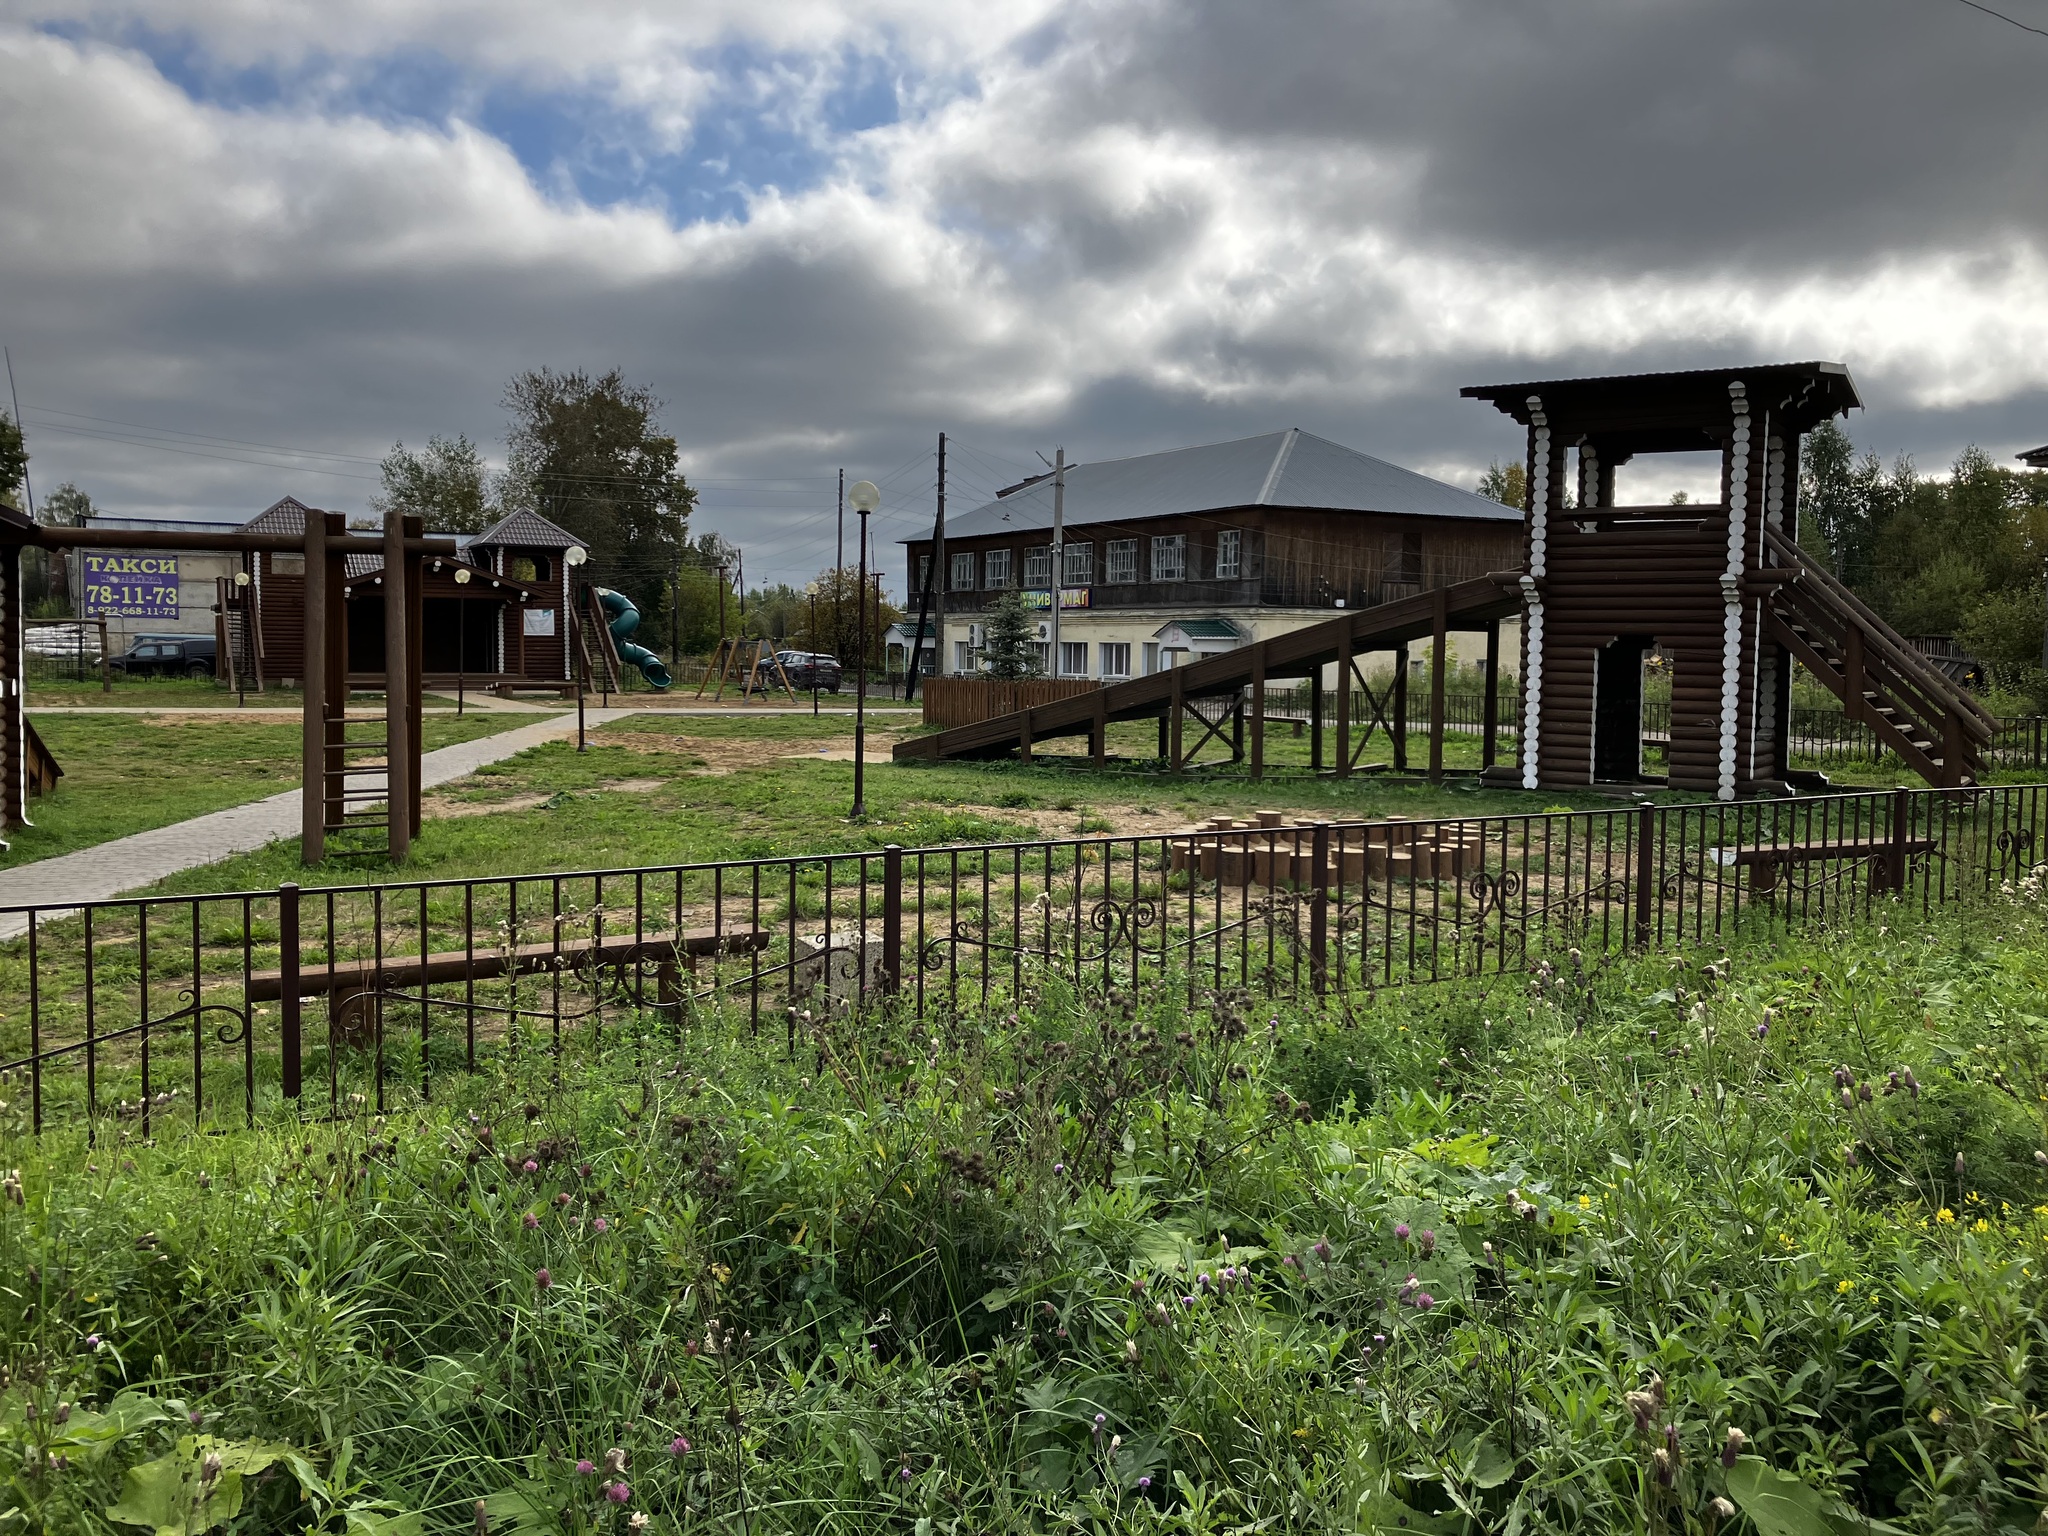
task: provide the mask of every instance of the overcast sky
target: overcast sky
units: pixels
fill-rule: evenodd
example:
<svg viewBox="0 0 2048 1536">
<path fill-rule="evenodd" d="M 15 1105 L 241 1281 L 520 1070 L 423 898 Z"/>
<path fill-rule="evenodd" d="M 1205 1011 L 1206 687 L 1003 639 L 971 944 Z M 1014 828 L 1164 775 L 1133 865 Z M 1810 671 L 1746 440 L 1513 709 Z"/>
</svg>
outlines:
<svg viewBox="0 0 2048 1536">
<path fill-rule="evenodd" d="M 1858 441 L 1941 469 L 1970 440 L 2003 457 L 2048 439 L 2048 35 L 2048 0 L 1995 0 L 2012 23 L 1954 0 L 1242 0 L 688 0 L 0 0 L 0 337 L 10 347 L 41 491 L 72 479 L 108 510 L 245 518 L 281 495 L 359 513 L 390 443 L 461 431 L 501 454 L 503 382 L 528 365 L 619 367 L 657 391 L 703 497 L 700 518 L 749 550 L 748 576 L 804 580 L 831 559 L 834 469 L 884 481 L 883 541 L 929 523 L 935 434 L 954 434 L 955 498 L 970 506 L 1062 443 L 1075 458 L 1105 458 L 1297 425 L 1463 485 L 1520 448 L 1512 425 L 1455 393 L 1462 383 L 1815 356 L 1848 362 L 1870 407 L 1849 424 Z"/>
</svg>

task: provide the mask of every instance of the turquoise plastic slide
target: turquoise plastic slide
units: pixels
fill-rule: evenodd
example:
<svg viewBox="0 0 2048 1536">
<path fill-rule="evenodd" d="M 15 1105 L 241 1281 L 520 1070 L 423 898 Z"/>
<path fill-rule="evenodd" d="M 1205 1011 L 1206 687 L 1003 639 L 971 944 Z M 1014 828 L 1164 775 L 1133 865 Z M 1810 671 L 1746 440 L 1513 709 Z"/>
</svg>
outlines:
<svg viewBox="0 0 2048 1536">
<path fill-rule="evenodd" d="M 641 621 L 641 615 L 635 604 L 622 593 L 601 587 L 592 589 L 609 621 L 608 627 L 621 660 L 638 666 L 649 685 L 658 690 L 671 688 L 673 679 L 667 667 L 655 653 L 630 641 Z"/>
</svg>

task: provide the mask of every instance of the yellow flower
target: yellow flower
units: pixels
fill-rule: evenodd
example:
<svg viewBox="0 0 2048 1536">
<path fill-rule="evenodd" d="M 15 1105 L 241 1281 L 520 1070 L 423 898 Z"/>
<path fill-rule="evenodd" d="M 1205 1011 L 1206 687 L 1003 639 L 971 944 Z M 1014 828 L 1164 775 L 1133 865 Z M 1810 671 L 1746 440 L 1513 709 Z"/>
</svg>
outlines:
<svg viewBox="0 0 2048 1536">
<path fill-rule="evenodd" d="M 1794 1241 L 1789 1233 L 1781 1232 L 1778 1235 L 1778 1239 L 1785 1248 L 1790 1249 L 1795 1246 Z"/>
<path fill-rule="evenodd" d="M 1577 1198 L 1578 1205 L 1583 1210 L 1590 1209 L 1592 1202 L 1590 1196 L 1581 1193 Z"/>
<path fill-rule="evenodd" d="M 1845 1279 L 1837 1283 L 1836 1287 L 1838 1294 L 1845 1294 L 1853 1290 L 1855 1283 L 1851 1280 Z"/>
<path fill-rule="evenodd" d="M 1953 1224 L 1956 1219 L 1952 1210 L 1944 1206 L 1937 1211 L 1936 1222 L 1940 1224 Z"/>
<path fill-rule="evenodd" d="M 1990 1231 L 1990 1223 L 1985 1218 L 1979 1218 L 1972 1224 L 1972 1231 L 1978 1233 L 1984 1233 Z"/>
</svg>

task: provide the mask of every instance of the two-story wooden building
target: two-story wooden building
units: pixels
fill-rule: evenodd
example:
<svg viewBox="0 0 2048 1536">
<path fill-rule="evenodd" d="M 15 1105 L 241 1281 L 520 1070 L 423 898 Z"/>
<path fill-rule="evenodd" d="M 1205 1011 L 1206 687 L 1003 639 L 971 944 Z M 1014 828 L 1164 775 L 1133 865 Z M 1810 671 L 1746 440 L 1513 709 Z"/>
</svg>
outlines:
<svg viewBox="0 0 2048 1536">
<path fill-rule="evenodd" d="M 1035 477 L 948 524 L 934 594 L 940 601 L 938 656 L 943 669 L 957 674 L 978 669 L 982 613 L 997 596 L 1013 588 L 1046 617 L 1040 626 L 1041 661 L 1047 674 L 1113 680 L 1150 673 L 1326 619 L 1338 608 L 1368 606 L 1518 565 L 1520 511 L 1296 428 L 1246 439 L 1069 467 L 1064 474 L 1062 570 L 1053 572 L 1054 483 L 1051 474 Z M 934 555 L 931 538 L 905 540 L 913 609 Z M 1051 654 L 1053 602 L 1060 606 L 1059 655 Z"/>
</svg>

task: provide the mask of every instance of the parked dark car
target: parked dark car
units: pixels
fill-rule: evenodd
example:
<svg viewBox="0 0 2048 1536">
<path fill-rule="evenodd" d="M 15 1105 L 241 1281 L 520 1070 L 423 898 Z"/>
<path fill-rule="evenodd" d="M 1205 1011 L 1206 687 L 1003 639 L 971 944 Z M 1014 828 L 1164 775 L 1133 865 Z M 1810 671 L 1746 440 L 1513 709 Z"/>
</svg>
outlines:
<svg viewBox="0 0 2048 1536">
<path fill-rule="evenodd" d="M 842 685 L 842 668 L 836 658 L 828 655 L 790 650 L 779 652 L 778 657 L 794 689 L 807 692 L 815 686 L 820 691 L 839 693 Z"/>
<path fill-rule="evenodd" d="M 212 677 L 216 674 L 217 640 L 211 636 L 143 636 L 136 639 L 125 652 L 108 658 L 111 671 L 124 676 L 169 676 Z"/>
</svg>

